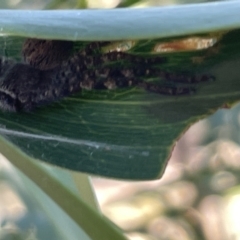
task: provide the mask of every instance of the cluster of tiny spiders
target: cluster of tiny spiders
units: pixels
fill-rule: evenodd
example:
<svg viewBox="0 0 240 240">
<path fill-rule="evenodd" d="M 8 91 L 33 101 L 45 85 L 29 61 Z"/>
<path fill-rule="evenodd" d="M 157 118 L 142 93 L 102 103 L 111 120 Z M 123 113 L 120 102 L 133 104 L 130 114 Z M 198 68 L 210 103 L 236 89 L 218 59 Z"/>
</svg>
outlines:
<svg viewBox="0 0 240 240">
<path fill-rule="evenodd" d="M 94 42 L 89 44 L 82 50 L 72 55 L 73 42 L 47 40 L 27 39 L 22 47 L 23 63 L 17 63 L 10 59 L 1 58 L 0 65 L 0 108 L 5 111 L 10 111 L 14 112 L 23 111 L 30 111 L 39 106 L 48 104 L 82 90 L 104 89 L 113 90 L 119 88 L 138 86 L 143 88 L 147 91 L 167 95 L 183 95 L 195 93 L 196 88 L 192 87 L 182 87 L 176 84 L 168 85 L 146 82 L 143 78 L 154 78 L 158 77 L 165 80 L 165 82 L 184 83 L 196 83 L 210 80 L 213 77 L 208 75 L 196 76 L 190 76 L 187 74 L 171 73 L 160 69 L 158 66 L 167 60 L 160 56 L 145 57 L 116 51 L 105 53 L 95 53 L 107 43 L 103 42 Z M 127 62 L 127 65 L 122 63 L 122 61 Z M 111 64 L 116 61 L 118 64 Z"/>
</svg>

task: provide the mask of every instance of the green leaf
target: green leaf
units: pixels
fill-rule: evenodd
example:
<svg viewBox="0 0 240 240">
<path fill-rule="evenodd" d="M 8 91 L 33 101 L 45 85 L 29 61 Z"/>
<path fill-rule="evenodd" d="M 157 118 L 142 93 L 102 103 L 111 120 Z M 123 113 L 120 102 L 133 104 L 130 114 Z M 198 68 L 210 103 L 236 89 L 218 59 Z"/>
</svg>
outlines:
<svg viewBox="0 0 240 240">
<path fill-rule="evenodd" d="M 227 2 L 222 2 L 176 6 L 157 8 L 131 9 L 93 10 L 80 10 L 36 11 L 1 10 L 0 13 L 0 33 L 10 35 L 28 37 L 34 37 L 50 39 L 82 40 L 87 41 L 106 40 L 147 39 L 154 38 L 178 36 L 192 34 L 233 29 L 240 27 L 240 17 L 239 15 L 240 1 L 229 1 Z"/>
<path fill-rule="evenodd" d="M 193 73 L 210 73 L 216 76 L 216 81 L 197 84 L 197 94 L 186 96 L 177 97 L 152 94 L 136 88 L 119 90 L 111 92 L 101 91 L 82 92 L 57 103 L 39 109 L 30 113 L 21 113 L 17 114 L 5 113 L 0 113 L 1 134 L 5 137 L 5 141 L 10 141 L 31 157 L 66 168 L 103 176 L 128 179 L 152 179 L 160 177 L 163 172 L 177 138 L 194 122 L 212 113 L 218 108 L 229 102 L 233 102 L 239 100 L 239 53 L 235 51 L 239 48 L 239 30 L 224 36 L 219 45 L 219 52 L 214 54 L 209 50 L 199 52 L 171 54 L 167 56 L 167 63 L 162 65 L 162 69 L 174 71 L 186 70 Z M 9 12 L 2 11 L 4 17 L 0 20 L 3 24 L 3 32 L 9 34 L 53 38 L 86 40 L 134 38 L 162 37 L 214 30 L 225 30 L 240 26 L 239 15 L 235 13 L 240 2 L 216 3 L 166 8 L 132 10 L 90 11 L 51 11 Z M 152 47 L 159 41 L 139 41 L 132 51 L 138 52 L 142 54 L 151 52 Z M 18 40 L 9 37 L 6 42 L 6 55 L 14 55 L 10 52 L 17 48 Z M 193 57 L 203 57 L 203 63 L 198 66 L 192 62 Z M 11 154 L 0 144 L 0 150 L 11 162 Z M 19 21 L 13 23 L 13 16 L 17 17 Z M 81 19 L 86 25 L 78 25 Z M 160 19 L 165 19 L 164 24 L 160 24 Z M 29 14 L 34 17 L 29 22 Z M 202 13 L 207 13 L 212 9 L 211 15 Z M 111 21 L 107 20 L 106 16 L 111 17 Z M 102 21 L 98 20 L 103 17 Z"/>
</svg>

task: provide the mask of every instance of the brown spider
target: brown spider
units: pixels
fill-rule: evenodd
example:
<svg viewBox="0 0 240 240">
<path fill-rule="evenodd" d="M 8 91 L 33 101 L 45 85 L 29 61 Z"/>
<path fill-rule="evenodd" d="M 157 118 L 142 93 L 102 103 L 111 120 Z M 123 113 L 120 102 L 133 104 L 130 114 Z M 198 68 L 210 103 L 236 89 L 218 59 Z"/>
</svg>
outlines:
<svg viewBox="0 0 240 240">
<path fill-rule="evenodd" d="M 82 90 L 103 89 L 107 89 L 111 90 L 121 88 L 136 86 L 142 87 L 148 91 L 166 95 L 184 95 L 196 92 L 195 87 L 181 87 L 177 85 L 168 86 L 143 81 L 144 77 L 159 77 L 171 82 L 180 83 L 193 83 L 207 81 L 213 77 L 205 75 L 198 77 L 185 74 L 176 74 L 164 71 L 155 66 L 166 60 L 160 56 L 143 57 L 121 52 L 97 53 L 95 52 L 107 43 L 103 42 L 94 42 L 89 44 L 82 50 L 76 53 L 71 56 L 73 42 L 47 40 L 27 39 L 24 44 L 22 51 L 24 63 L 16 63 L 11 60 L 2 58 L 0 62 L 0 73 L 1 77 L 0 84 L 0 109 L 7 111 L 30 111 L 39 106 L 48 104 Z M 121 60 L 127 60 L 129 65 L 122 65 Z M 111 65 L 112 61 L 119 61 L 119 64 Z"/>
</svg>

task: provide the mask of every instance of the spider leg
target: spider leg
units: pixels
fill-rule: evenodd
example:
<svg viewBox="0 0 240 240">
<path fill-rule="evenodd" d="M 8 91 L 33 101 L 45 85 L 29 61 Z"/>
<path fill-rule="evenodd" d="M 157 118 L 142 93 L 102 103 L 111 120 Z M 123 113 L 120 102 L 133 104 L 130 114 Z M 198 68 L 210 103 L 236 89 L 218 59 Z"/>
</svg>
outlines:
<svg viewBox="0 0 240 240">
<path fill-rule="evenodd" d="M 105 53 L 100 55 L 88 56 L 86 56 L 85 60 L 85 64 L 89 67 L 94 67 L 99 66 L 105 64 L 111 64 L 115 62 L 116 62 L 123 61 L 127 62 L 131 64 L 142 66 L 158 64 L 162 64 L 166 62 L 166 58 L 159 56 L 150 56 L 152 57 L 146 56 L 139 56 L 123 52 L 108 52 L 110 53 Z"/>
<path fill-rule="evenodd" d="M 164 71 L 160 70 L 159 72 L 159 76 L 160 76 L 166 80 L 171 82 L 180 83 L 195 84 L 205 82 L 210 82 L 215 80 L 215 78 L 213 75 L 209 74 L 194 74 L 187 72 L 176 72 Z"/>
<path fill-rule="evenodd" d="M 18 102 L 15 96 L 13 96 L 4 91 L 5 90 L 0 89 L 0 109 L 5 110 L 3 111 L 17 112 L 18 110 Z"/>
<path fill-rule="evenodd" d="M 177 86 L 171 85 L 173 86 L 162 84 L 158 84 L 146 82 L 145 82 L 140 85 L 141 86 L 147 91 L 163 95 L 172 95 L 176 96 L 185 95 L 190 95 L 196 93 L 197 89 L 195 87 L 183 86 Z"/>
</svg>

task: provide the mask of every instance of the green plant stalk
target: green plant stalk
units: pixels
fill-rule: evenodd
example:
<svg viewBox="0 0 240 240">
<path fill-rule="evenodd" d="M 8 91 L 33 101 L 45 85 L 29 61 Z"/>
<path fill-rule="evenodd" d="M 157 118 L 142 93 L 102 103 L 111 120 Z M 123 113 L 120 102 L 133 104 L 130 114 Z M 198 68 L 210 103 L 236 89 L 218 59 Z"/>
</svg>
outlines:
<svg viewBox="0 0 240 240">
<path fill-rule="evenodd" d="M 96 198 L 93 187 L 91 183 L 91 180 L 89 175 L 79 172 L 71 171 L 69 171 L 72 176 L 72 177 L 79 192 L 80 196 L 80 198 L 84 201 L 90 206 L 97 211 L 100 211 L 97 199 Z"/>
<path fill-rule="evenodd" d="M 88 205 L 83 201 L 80 200 L 74 193 L 70 191 L 53 177 L 44 170 L 37 162 L 37 160 L 32 159 L 26 155 L 17 148 L 12 144 L 6 141 L 0 136 L 0 152 L 16 167 L 35 183 L 67 213 L 93 240 L 113 240 L 126 240 L 125 236 L 122 233 L 118 228 L 105 217 L 94 210 Z"/>
</svg>

